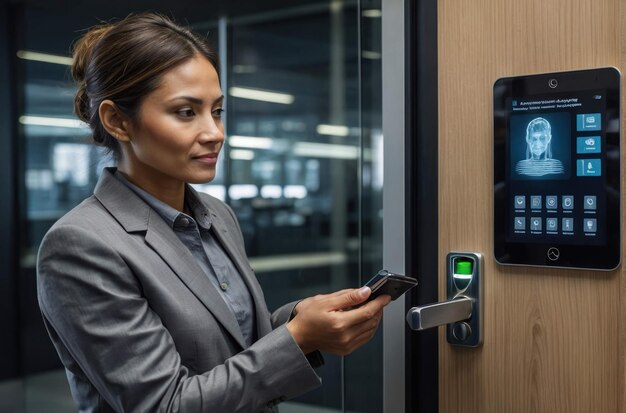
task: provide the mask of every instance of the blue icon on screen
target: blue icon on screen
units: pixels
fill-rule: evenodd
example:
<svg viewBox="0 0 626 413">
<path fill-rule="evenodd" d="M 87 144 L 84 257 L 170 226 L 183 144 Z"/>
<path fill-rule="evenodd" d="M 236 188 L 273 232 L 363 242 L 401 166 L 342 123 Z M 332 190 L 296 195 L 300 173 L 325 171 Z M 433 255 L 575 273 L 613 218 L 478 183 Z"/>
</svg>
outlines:
<svg viewBox="0 0 626 413">
<path fill-rule="evenodd" d="M 541 209 L 542 207 L 542 197 L 540 196 L 531 196 L 531 208 L 534 209 Z"/>
<path fill-rule="evenodd" d="M 587 137 L 577 137 L 577 154 L 592 153 L 601 153 L 601 140 L 600 136 L 589 136 Z"/>
<path fill-rule="evenodd" d="M 601 159 L 579 159 L 576 161 L 577 167 L 577 176 L 587 176 L 594 177 L 601 176 Z"/>
<path fill-rule="evenodd" d="M 597 200 L 595 195 L 588 195 L 584 196 L 584 209 L 587 210 L 596 210 L 597 208 Z"/>
<path fill-rule="evenodd" d="M 595 113 L 593 114 L 577 114 L 577 131 L 597 131 L 601 130 L 601 113 Z"/>
<path fill-rule="evenodd" d="M 563 218 L 562 221 L 562 228 L 563 232 L 569 232 L 573 231 L 573 218 Z"/>
<path fill-rule="evenodd" d="M 547 218 L 546 221 L 546 229 L 549 231 L 557 231 L 558 229 L 558 219 L 556 218 Z"/>
<path fill-rule="evenodd" d="M 532 217 L 531 220 L 530 224 L 531 230 L 536 231 L 541 231 L 542 229 L 542 218 L 538 217 Z"/>
<path fill-rule="evenodd" d="M 595 219 L 584 219 L 583 227 L 583 231 L 586 233 L 595 233 L 597 230 L 597 219 L 593 218 Z"/>
<path fill-rule="evenodd" d="M 572 210 L 574 207 L 574 196 L 572 195 L 564 195 L 562 198 L 562 208 L 565 210 Z"/>
</svg>

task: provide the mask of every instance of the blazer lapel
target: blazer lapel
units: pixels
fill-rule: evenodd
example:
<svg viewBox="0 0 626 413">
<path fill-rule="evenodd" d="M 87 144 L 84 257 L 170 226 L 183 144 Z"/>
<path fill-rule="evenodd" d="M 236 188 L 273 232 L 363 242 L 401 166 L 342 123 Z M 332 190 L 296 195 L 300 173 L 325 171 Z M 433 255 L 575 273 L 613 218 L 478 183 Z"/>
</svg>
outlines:
<svg viewBox="0 0 626 413">
<path fill-rule="evenodd" d="M 214 233 L 237 268 L 247 286 L 254 301 L 258 333 L 259 338 L 267 334 L 272 330 L 271 323 L 268 316 L 266 304 L 259 284 L 253 273 L 246 257 L 238 249 L 233 237 L 224 221 L 215 213 L 211 211 L 212 219 L 212 227 Z"/>
<path fill-rule="evenodd" d="M 158 214 L 151 212 L 147 232 L 145 238 L 147 243 L 153 248 L 178 276 L 182 281 L 236 340 L 242 348 L 245 348 L 245 342 L 239 326 L 234 315 L 208 277 L 197 263 L 195 258 L 187 248 L 161 218 Z"/>
<path fill-rule="evenodd" d="M 204 272 L 196 262 L 192 254 L 160 216 L 156 213 L 131 190 L 113 176 L 116 168 L 106 168 L 103 173 L 94 192 L 95 196 L 129 233 L 146 231 L 145 236 L 146 243 L 157 252 L 172 270 L 224 327 L 241 347 L 245 349 L 245 343 L 241 331 L 234 315 Z"/>
</svg>

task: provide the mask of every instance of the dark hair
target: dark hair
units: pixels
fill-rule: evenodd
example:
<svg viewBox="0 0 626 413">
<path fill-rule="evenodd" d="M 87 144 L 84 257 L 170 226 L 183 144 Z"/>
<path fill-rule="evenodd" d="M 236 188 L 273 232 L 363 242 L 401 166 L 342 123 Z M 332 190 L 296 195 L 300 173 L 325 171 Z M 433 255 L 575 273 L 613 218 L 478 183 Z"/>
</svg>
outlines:
<svg viewBox="0 0 626 413">
<path fill-rule="evenodd" d="M 120 151 L 119 142 L 110 135 L 102 125 L 98 112 L 101 102 L 106 99 L 112 100 L 122 112 L 134 121 L 143 98 L 158 87 L 165 72 L 198 54 L 202 55 L 213 65 L 219 76 L 219 71 L 216 53 L 207 45 L 206 41 L 188 28 L 180 26 L 166 16 L 154 13 L 132 14 L 120 21 L 93 27 L 74 43 L 73 50 L 72 76 L 79 85 L 74 101 L 74 110 L 77 116 L 91 127 L 93 140 L 98 145 L 106 147 L 118 158 Z"/>
</svg>

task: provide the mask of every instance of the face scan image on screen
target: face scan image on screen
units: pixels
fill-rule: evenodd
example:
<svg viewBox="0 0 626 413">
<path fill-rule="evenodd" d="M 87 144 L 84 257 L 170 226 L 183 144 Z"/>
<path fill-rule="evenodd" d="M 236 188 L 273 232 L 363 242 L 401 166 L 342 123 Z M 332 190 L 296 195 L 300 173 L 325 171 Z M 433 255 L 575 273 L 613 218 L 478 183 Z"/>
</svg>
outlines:
<svg viewBox="0 0 626 413">
<path fill-rule="evenodd" d="M 512 177 L 519 180 L 534 179 L 555 179 L 560 180 L 569 178 L 569 154 L 571 138 L 568 113 L 552 113 L 548 114 L 511 116 L 511 153 Z"/>
<path fill-rule="evenodd" d="M 551 143 L 552 136 L 551 133 L 551 126 L 549 122 L 543 118 L 539 117 L 530 121 L 527 127 L 526 138 L 527 148 L 526 155 L 526 159 L 517 162 L 516 168 L 516 172 L 521 175 L 534 176 L 541 176 L 549 174 L 561 174 L 564 172 L 563 165 L 560 160 L 552 158 Z"/>
</svg>

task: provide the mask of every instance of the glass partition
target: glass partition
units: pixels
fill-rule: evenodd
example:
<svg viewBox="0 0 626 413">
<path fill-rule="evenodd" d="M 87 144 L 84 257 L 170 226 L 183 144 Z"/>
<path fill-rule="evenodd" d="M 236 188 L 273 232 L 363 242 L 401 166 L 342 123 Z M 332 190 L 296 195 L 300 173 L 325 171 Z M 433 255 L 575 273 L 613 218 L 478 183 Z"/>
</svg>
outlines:
<svg viewBox="0 0 626 413">
<path fill-rule="evenodd" d="M 357 14 L 354 6 L 348 12 L 340 5 L 284 16 L 234 21 L 230 26 L 228 90 L 228 141 L 229 201 L 238 216 L 248 244 L 247 248 L 271 310 L 288 301 L 359 285 L 359 253 L 358 177 L 360 137 L 359 120 Z M 339 411 L 343 408 L 342 358 L 325 355 L 326 367 L 320 370 L 324 386 L 298 399 L 299 403 L 316 404 Z M 254 190 L 239 193 L 235 188 L 247 188 L 252 183 Z"/>
<path fill-rule="evenodd" d="M 262 286 L 270 311 L 289 301 L 363 284 L 382 264 L 382 145 L 380 95 L 380 1 L 363 3 L 335 1 L 283 9 L 267 10 L 260 14 L 227 17 L 206 21 L 186 15 L 176 15 L 177 20 L 187 21 L 199 31 L 211 33 L 209 38 L 224 60 L 222 78 L 227 103 L 226 114 L 227 143 L 218 166 L 217 178 L 211 184 L 195 186 L 231 204 L 240 222 L 250 260 Z M 35 282 L 36 253 L 43 235 L 58 218 L 91 194 L 101 169 L 113 162 L 89 141 L 89 130 L 72 115 L 73 86 L 70 80 L 68 50 L 71 42 L 81 30 L 98 22 L 97 18 L 67 15 L 36 9 L 26 9 L 23 16 L 23 34 L 17 58 L 21 69 L 19 123 L 23 181 L 21 185 L 20 319 L 21 367 L 26 379 L 17 383 L 23 402 L 17 411 L 73 411 L 64 373 L 42 325 L 36 299 Z M 348 358 L 325 355 L 326 364 L 320 371 L 323 387 L 281 406 L 281 412 L 379 412 L 382 408 L 382 354 L 380 335 Z M 16 382 L 0 382 L 0 392 L 16 388 Z M 210 10 L 196 11 L 193 16 L 211 15 Z"/>
</svg>

